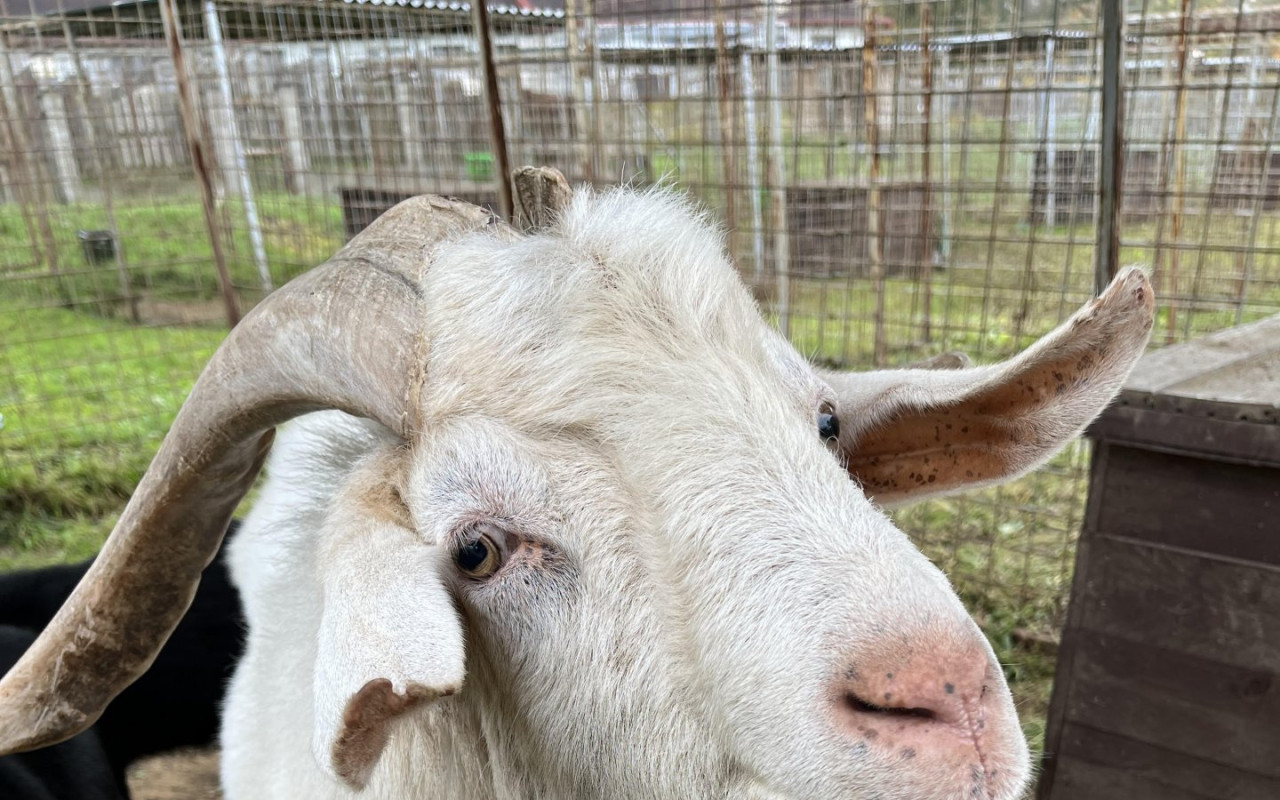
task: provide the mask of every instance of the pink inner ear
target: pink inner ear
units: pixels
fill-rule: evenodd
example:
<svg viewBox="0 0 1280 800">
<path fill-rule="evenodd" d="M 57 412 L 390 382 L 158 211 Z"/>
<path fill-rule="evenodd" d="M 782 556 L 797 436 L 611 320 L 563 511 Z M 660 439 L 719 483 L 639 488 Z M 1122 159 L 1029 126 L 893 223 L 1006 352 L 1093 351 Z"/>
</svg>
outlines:
<svg viewBox="0 0 1280 800">
<path fill-rule="evenodd" d="M 1037 416 L 1047 413 L 1071 417 L 1069 408 L 1055 409 L 1054 402 L 1097 377 L 1108 364 L 1094 353 L 1065 350 L 1026 367 L 1003 381 L 987 387 L 954 405 L 904 409 L 860 438 L 845 454 L 847 469 L 869 494 L 884 502 L 918 492 L 929 493 L 1004 477 L 1026 468 L 1029 459 L 1060 446 L 1058 426 Z M 1083 423 L 1097 410 L 1090 406 L 1088 414 L 1077 414 L 1067 427 Z M 1105 352 L 1106 342 L 1095 347 Z"/>
<path fill-rule="evenodd" d="M 845 444 L 844 458 L 849 474 L 880 502 L 895 502 L 911 496 L 920 497 L 1018 475 L 1048 458 L 1107 404 L 1142 351 L 1152 324 L 1154 304 L 1147 280 L 1138 270 L 1129 270 L 1117 277 L 1106 291 L 986 383 L 896 410 L 879 424 Z"/>
<path fill-rule="evenodd" d="M 349 700 L 344 710 L 341 730 L 332 750 L 333 767 L 336 774 L 352 788 L 361 789 L 367 782 L 382 753 L 389 738 L 391 723 L 400 715 L 425 701 L 430 701 L 453 693 L 452 689 L 441 692 L 416 684 L 409 684 L 404 694 L 397 693 L 389 679 L 381 678 L 369 681 Z"/>
</svg>

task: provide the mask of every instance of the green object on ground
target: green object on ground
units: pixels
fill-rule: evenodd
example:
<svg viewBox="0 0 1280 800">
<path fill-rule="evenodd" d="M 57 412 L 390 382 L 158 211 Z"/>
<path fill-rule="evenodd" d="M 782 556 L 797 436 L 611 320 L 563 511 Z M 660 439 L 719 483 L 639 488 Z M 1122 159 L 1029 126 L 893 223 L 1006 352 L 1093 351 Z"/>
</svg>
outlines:
<svg viewBox="0 0 1280 800">
<path fill-rule="evenodd" d="M 468 177 L 475 181 L 486 181 L 491 179 L 493 175 L 494 159 L 493 154 L 488 152 L 470 152 L 463 154 Z"/>
</svg>

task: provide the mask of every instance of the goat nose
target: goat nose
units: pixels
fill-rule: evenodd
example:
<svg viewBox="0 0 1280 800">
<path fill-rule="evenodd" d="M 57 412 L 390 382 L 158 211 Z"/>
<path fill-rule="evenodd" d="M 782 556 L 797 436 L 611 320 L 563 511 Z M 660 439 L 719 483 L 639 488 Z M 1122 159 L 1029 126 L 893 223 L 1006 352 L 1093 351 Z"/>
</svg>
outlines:
<svg viewBox="0 0 1280 800">
<path fill-rule="evenodd" d="M 967 767 L 987 773 L 987 755 L 995 743 L 987 730 L 989 719 L 1000 720 L 1002 697 L 998 697 L 1001 678 L 986 646 L 975 634 L 956 637 L 949 643 L 916 647 L 888 648 L 872 655 L 853 659 L 853 666 L 843 672 L 836 684 L 832 699 L 838 725 L 856 744 L 898 758 L 921 758 L 933 762 Z"/>
</svg>

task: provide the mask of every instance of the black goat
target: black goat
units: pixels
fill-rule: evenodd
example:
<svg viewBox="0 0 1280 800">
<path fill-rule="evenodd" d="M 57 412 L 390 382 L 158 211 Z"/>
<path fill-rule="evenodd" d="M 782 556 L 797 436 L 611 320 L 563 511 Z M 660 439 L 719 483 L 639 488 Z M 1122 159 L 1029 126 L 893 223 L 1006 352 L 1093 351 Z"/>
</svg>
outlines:
<svg viewBox="0 0 1280 800">
<path fill-rule="evenodd" d="M 125 775 L 130 764 L 144 756 L 184 746 L 207 745 L 215 741 L 223 696 L 234 664 L 242 651 L 244 623 L 240 602 L 221 554 L 205 571 L 191 607 L 149 671 L 118 696 L 91 729 L 56 747 L 0 758 L 0 798 L 7 800 L 123 800 L 129 796 Z M 0 575 L 0 675 L 11 667 L 55 614 L 92 562 Z"/>
</svg>

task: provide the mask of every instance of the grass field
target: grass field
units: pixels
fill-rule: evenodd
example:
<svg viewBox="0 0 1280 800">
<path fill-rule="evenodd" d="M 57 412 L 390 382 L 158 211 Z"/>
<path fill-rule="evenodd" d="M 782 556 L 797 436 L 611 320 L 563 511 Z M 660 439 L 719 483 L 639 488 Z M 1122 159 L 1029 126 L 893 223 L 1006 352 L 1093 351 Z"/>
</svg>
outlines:
<svg viewBox="0 0 1280 800">
<path fill-rule="evenodd" d="M 0 206 L 0 432 L 0 570 L 83 558 L 95 552 L 109 531 L 203 364 L 224 336 L 207 231 L 198 203 L 160 200 L 114 209 L 129 279 L 122 282 L 115 265 L 84 267 L 74 232 L 110 224 L 102 207 L 63 207 L 50 220 L 61 273 L 55 277 L 39 265 L 49 239 L 31 235 L 27 222 L 13 206 Z M 1061 622 L 1085 488 L 1086 446 L 1075 444 L 1045 469 L 1009 486 L 905 509 L 897 520 L 948 573 L 989 634 L 1015 688 L 1028 736 L 1040 743 L 1054 657 L 1035 642 Z M 985 223 L 956 228 L 950 269 L 932 273 L 931 338 L 924 339 L 925 306 L 921 278 L 891 277 L 884 283 L 884 331 L 890 365 L 948 349 L 962 349 L 984 362 L 1006 357 L 1046 331 L 1092 294 L 1092 231 L 1086 226 L 1032 232 L 1012 224 L 997 231 Z M 869 279 L 799 280 L 793 285 L 790 336 L 802 351 L 820 361 L 868 365 L 873 356 L 875 297 Z M 277 284 L 330 255 L 342 243 L 340 213 L 334 204 L 279 195 L 260 198 L 267 254 Z M 247 302 L 259 296 L 256 273 L 238 205 L 230 203 L 223 209 L 231 271 Z M 1183 318 L 1187 334 L 1232 324 L 1234 285 L 1205 282 L 1200 310 Z M 131 322 L 125 286 L 151 303 L 199 311 L 175 325 L 167 318 Z M 1280 291 L 1273 276 L 1253 289 L 1249 317 L 1280 306 Z M 1150 262 L 1150 249 L 1132 245 L 1121 254 L 1125 264 Z M 1230 240 L 1236 229 L 1224 223 L 1212 236 Z M 1152 232 L 1136 229 L 1132 240 L 1141 241 Z"/>
</svg>

